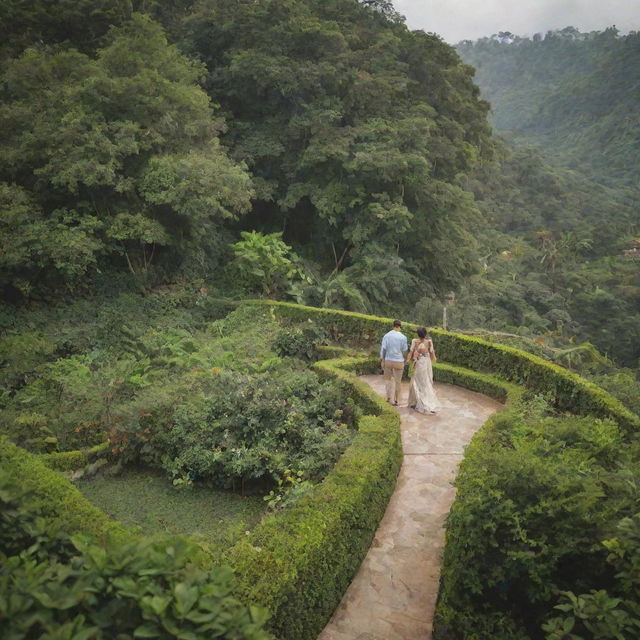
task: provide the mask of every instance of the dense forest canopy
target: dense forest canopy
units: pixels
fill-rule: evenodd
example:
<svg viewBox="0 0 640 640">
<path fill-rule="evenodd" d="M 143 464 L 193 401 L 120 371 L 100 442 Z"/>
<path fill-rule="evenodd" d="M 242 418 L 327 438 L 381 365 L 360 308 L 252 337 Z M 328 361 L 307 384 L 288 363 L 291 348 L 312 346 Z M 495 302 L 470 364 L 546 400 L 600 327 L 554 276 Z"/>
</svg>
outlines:
<svg viewBox="0 0 640 640">
<path fill-rule="evenodd" d="M 637 125 L 640 114 L 640 33 L 634 32 L 621 36 L 613 26 L 603 31 L 583 33 L 573 27 L 536 35 L 532 38 L 522 37 L 505 32 L 473 42 L 464 40 L 456 47 L 462 58 L 477 69 L 476 80 L 482 89 L 483 96 L 492 103 L 492 123 L 499 132 L 511 132 L 521 142 L 538 144 L 556 160 L 590 175 L 599 182 L 621 183 L 636 187 L 640 170 L 640 134 Z"/>
<path fill-rule="evenodd" d="M 100 4 L 91 20 L 95 33 L 62 22 L 39 4 L 8 3 L 10 33 L 3 63 L 2 148 L 2 200 L 9 217 L 3 233 L 11 252 L 4 256 L 5 284 L 28 294 L 47 273 L 51 285 L 72 285 L 93 270 L 124 266 L 137 274 L 163 278 L 205 276 L 220 258 L 238 217 L 250 211 L 239 227 L 283 232 L 285 241 L 296 246 L 319 271 L 341 277 L 336 299 L 356 287 L 359 300 L 371 302 L 394 296 L 393 291 L 422 276 L 431 292 L 449 290 L 477 268 L 472 228 L 480 219 L 471 199 L 463 189 L 460 177 L 491 145 L 485 116 L 488 106 L 479 99 L 470 69 L 462 64 L 453 50 L 434 36 L 408 32 L 386 3 L 276 1 L 253 3 L 207 0 L 195 3 L 145 7 L 153 17 L 130 13 L 118 2 Z M 89 11 L 90 5 L 74 5 L 73 15 Z M 157 20 L 162 20 L 174 44 L 170 44 Z M 315 296 L 321 303 L 327 292 L 320 289 Z"/>
<path fill-rule="evenodd" d="M 465 61 L 475 66 L 482 95 L 491 101 L 491 119 L 497 132 L 507 140 L 494 163 L 486 163 L 476 171 L 468 184 L 490 225 L 500 231 L 489 239 L 484 272 L 468 281 L 460 295 L 460 326 L 489 326 L 494 329 L 525 327 L 538 334 L 593 341 L 601 350 L 627 365 L 636 366 L 640 355 L 640 269 L 634 253 L 640 233 L 640 193 L 637 180 L 640 169 L 638 128 L 632 125 L 638 114 L 640 53 L 638 33 L 620 37 L 614 29 L 584 34 L 571 27 L 528 39 L 505 32 L 474 42 L 461 42 L 456 48 Z"/>
<path fill-rule="evenodd" d="M 177 0 L 170 2 L 111 0 L 51 3 L 9 1 L 0 8 L 0 128 L 1 276 L 5 297 L 17 303 L 94 292 L 107 281 L 113 289 L 132 281 L 145 290 L 161 284 L 205 280 L 222 295 L 266 294 L 312 304 L 397 315 L 435 324 L 441 321 L 444 300 L 457 300 L 449 312 L 450 327 L 514 332 L 566 347 L 568 340 L 589 340 L 620 363 L 636 367 L 640 351 L 638 262 L 628 258 L 638 236 L 637 133 L 631 124 L 637 109 L 638 34 L 621 37 L 612 29 L 587 35 L 570 28 L 528 40 L 510 34 L 459 44 L 458 53 L 435 35 L 409 31 L 388 0 L 321 0 Z M 482 99 L 470 67 L 491 106 L 493 126 L 511 136 L 506 144 L 490 134 L 489 103 Z M 513 146 L 513 134 L 541 149 Z"/>
</svg>

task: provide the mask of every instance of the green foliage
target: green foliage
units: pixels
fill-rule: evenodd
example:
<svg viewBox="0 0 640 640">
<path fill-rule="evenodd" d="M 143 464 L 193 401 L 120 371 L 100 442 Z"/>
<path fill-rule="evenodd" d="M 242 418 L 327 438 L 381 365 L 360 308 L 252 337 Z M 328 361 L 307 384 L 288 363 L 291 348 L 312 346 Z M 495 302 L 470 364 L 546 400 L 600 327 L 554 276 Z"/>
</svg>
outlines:
<svg viewBox="0 0 640 640">
<path fill-rule="evenodd" d="M 601 32 L 581 33 L 572 27 L 557 31 L 549 31 L 544 38 L 517 38 L 510 44 L 500 42 L 493 38 L 484 38 L 474 43 L 462 42 L 457 48 L 464 61 L 477 67 L 477 79 L 485 97 L 491 101 L 494 108 L 494 124 L 499 131 L 515 131 L 520 139 L 540 144 L 562 162 L 574 166 L 578 165 L 600 178 L 626 181 L 633 185 L 638 169 L 638 137 L 630 131 L 627 119 L 639 111 L 635 92 L 638 76 L 638 32 L 620 36 L 614 27 Z"/>
<path fill-rule="evenodd" d="M 434 373 L 434 379 L 440 382 L 457 385 L 483 394 L 493 398 L 501 402 L 505 402 L 508 396 L 515 400 L 522 392 L 522 389 L 501 379 L 491 375 L 472 371 L 440 362 L 433 363 Z"/>
<path fill-rule="evenodd" d="M 201 552 L 194 544 L 179 538 L 162 541 L 137 541 L 124 544 L 109 542 L 101 547 L 87 537 L 69 535 L 62 530 L 51 532 L 36 501 L 32 503 L 8 472 L 0 472 L 0 616 L 4 637 L 14 639 L 36 637 L 85 638 L 120 637 L 266 639 L 272 637 L 261 629 L 269 616 L 260 607 L 246 607 L 231 596 L 233 586 L 231 570 L 218 568 L 203 570 L 196 565 Z"/>
<path fill-rule="evenodd" d="M 399 416 L 364 383 L 354 378 L 352 373 L 370 371 L 370 361 L 345 359 L 341 361 L 317 363 L 317 370 L 348 385 L 362 410 L 373 413 L 359 418 L 358 434 L 324 481 L 303 494 L 292 506 L 266 517 L 250 534 L 229 551 L 227 558 L 234 568 L 239 582 L 237 594 L 242 598 L 257 602 L 267 607 L 273 615 L 270 627 L 279 638 L 301 640 L 316 638 L 338 603 L 366 553 L 394 486 L 401 459 L 399 431 Z"/>
<path fill-rule="evenodd" d="M 435 36 L 409 31 L 388 0 L 314 2 L 286 0 L 278 5 L 213 0 L 64 2 L 56 12 L 42 3 L 8 1 L 2 10 L 3 40 L 0 51 L 3 68 L 0 125 L 7 134 L 3 140 L 2 205 L 8 224 L 0 232 L 13 249 L 3 255 L 7 275 L 2 283 L 13 295 L 34 296 L 80 285 L 89 276 L 128 269 L 141 287 L 180 276 L 203 278 L 228 257 L 223 250 L 237 230 L 257 228 L 268 237 L 277 232 L 321 273 L 318 286 L 307 291 L 301 264 L 277 266 L 278 275 L 255 276 L 256 261 L 241 270 L 250 289 L 264 286 L 266 295 L 292 295 L 297 299 L 338 305 L 345 295 L 355 308 L 400 301 L 399 286 L 428 275 L 431 290 L 448 290 L 476 269 L 473 230 L 480 219 L 472 200 L 463 192 L 461 176 L 492 148 L 485 117 L 488 109 L 454 50 Z M 251 209 L 251 220 L 238 226 L 236 220 Z M 219 104 L 225 123 L 212 111 Z"/>
<path fill-rule="evenodd" d="M 616 397 L 631 410 L 640 416 L 640 382 L 631 370 L 623 370 L 605 374 L 596 375 L 591 378 L 596 384 Z"/>
<path fill-rule="evenodd" d="M 558 617 L 550 619 L 544 626 L 547 640 L 582 640 L 587 637 L 597 639 L 613 638 L 630 639 L 636 637 L 640 628 L 640 572 L 640 514 L 632 517 L 623 518 L 618 524 L 615 538 L 605 541 L 604 545 L 609 552 L 607 559 L 617 570 L 617 582 L 612 590 L 613 595 L 602 589 L 578 596 L 570 591 L 561 593 L 561 603 L 554 608 L 562 612 Z"/>
<path fill-rule="evenodd" d="M 312 323 L 291 329 L 282 329 L 276 336 L 273 345 L 275 351 L 282 357 L 290 356 L 307 360 L 313 360 L 317 359 L 319 345 L 326 342 L 327 336 L 323 330 Z"/>
<path fill-rule="evenodd" d="M 40 460 L 48 467 L 57 471 L 75 471 L 94 463 L 98 460 L 103 460 L 108 451 L 108 443 L 106 441 L 89 449 L 61 452 L 57 452 L 47 453 L 40 456 Z"/>
<path fill-rule="evenodd" d="M 310 280 L 304 273 L 298 256 L 283 242 L 281 233 L 264 234 L 255 231 L 241 233 L 242 240 L 230 246 L 235 257 L 230 265 L 230 269 L 241 285 L 250 293 L 262 293 L 265 297 L 277 298 L 291 291 L 296 282 L 306 282 Z"/>
<path fill-rule="evenodd" d="M 224 330 L 219 322 L 215 330 L 206 320 L 218 313 L 203 294 L 183 292 L 158 292 L 155 296 L 123 295 L 105 301 L 99 310 L 80 301 L 57 309 L 48 325 L 42 318 L 42 334 L 38 318 L 28 313 L 16 319 L 15 328 L 0 341 L 0 354 L 10 362 L 4 371 L 0 432 L 8 435 L 13 441 L 34 451 L 66 451 L 95 445 L 105 440 L 107 432 L 117 424 L 137 424 L 148 406 L 167 407 L 184 397 L 205 378 L 214 378 L 213 369 L 229 366 L 259 371 L 274 365 L 272 347 L 273 322 L 264 317 L 262 323 L 238 313 L 231 315 Z M 250 340 L 252 347 L 250 353 L 237 348 L 241 340 Z M 17 328 L 24 323 L 28 326 L 24 334 Z"/>
<path fill-rule="evenodd" d="M 447 540 L 442 578 L 443 586 L 438 607 L 438 637 L 480 639 L 491 635 L 498 637 L 540 638 L 540 629 L 559 591 L 612 585 L 615 581 L 613 572 L 607 567 L 606 555 L 596 543 L 612 533 L 612 523 L 634 511 L 634 501 L 627 480 L 636 463 L 621 431 L 614 423 L 587 417 L 547 417 L 545 403 L 525 399 L 511 403 L 505 411 L 492 417 L 467 449 L 457 481 L 458 496 L 448 519 Z"/>
<path fill-rule="evenodd" d="M 468 329 L 483 328 L 557 339 L 558 346 L 587 341 L 621 365 L 636 368 L 640 352 L 637 262 L 625 252 L 638 234 L 637 216 L 640 194 L 637 184 L 639 141 L 627 119 L 638 110 L 635 92 L 638 52 L 638 33 L 620 37 L 614 29 L 586 34 L 570 28 L 531 39 L 511 36 L 511 43 L 495 37 L 460 43 L 457 48 L 464 60 L 476 67 L 476 78 L 484 96 L 491 100 L 494 124 L 503 135 L 508 132 L 507 145 L 498 144 L 494 160 L 477 167 L 467 185 L 492 228 L 482 234 L 483 270 L 462 286 L 450 315 L 450 326 Z"/>
<path fill-rule="evenodd" d="M 460 384 L 502 400 L 509 393 L 512 404 L 486 428 L 486 439 L 472 444 L 467 476 L 473 487 L 480 482 L 477 517 L 459 520 L 473 532 L 468 541 L 480 545 L 499 539 L 481 559 L 488 558 L 491 602 L 503 603 L 510 595 L 501 590 L 507 580 L 520 600 L 509 600 L 517 610 L 520 601 L 528 603 L 524 618 L 514 619 L 508 606 L 489 614 L 483 607 L 481 625 L 499 637 L 526 638 L 521 622 L 535 616 L 537 625 L 551 617 L 558 589 L 582 591 L 606 589 L 615 599 L 614 574 L 596 540 L 613 537 L 612 523 L 631 514 L 629 507 L 633 481 L 622 466 L 634 455 L 626 439 L 638 420 L 606 393 L 564 369 L 516 349 L 465 336 L 433 330 L 439 358 L 473 366 L 479 373 L 438 362 L 435 369 L 438 380 Z M 369 387 L 353 379 L 353 374 L 372 372 L 379 360 L 372 358 L 316 363 L 318 374 L 336 379 L 365 415 L 358 418 L 358 433 L 322 482 L 310 488 L 286 477 L 299 478 L 296 466 L 282 466 L 282 486 L 301 484 L 301 489 L 280 500 L 293 502 L 285 509 L 277 509 L 229 551 L 226 559 L 236 570 L 239 582 L 235 592 L 241 599 L 260 603 L 274 614 L 270 627 L 282 638 L 314 638 L 339 600 L 369 545 L 395 481 L 400 457 L 398 417 Z M 261 411 L 260 419 L 282 426 L 293 413 L 304 414 L 304 403 L 293 400 L 290 407 L 268 402 L 269 394 L 294 396 L 292 382 L 279 372 L 275 383 L 267 378 L 283 366 L 268 353 L 280 329 L 290 333 L 310 326 L 350 349 L 375 349 L 391 322 L 385 318 L 257 300 L 240 306 L 224 319 L 201 325 L 202 334 L 160 327 L 146 332 L 142 318 L 123 333 L 118 313 L 105 314 L 104 335 L 121 349 L 164 363 L 176 383 L 159 389 L 153 384 L 141 389 L 142 396 L 120 414 L 139 426 L 141 451 L 149 444 L 144 429 L 170 423 L 197 437 L 215 423 L 205 417 L 228 405 L 231 420 L 237 420 L 249 436 L 257 420 L 252 407 Z M 549 406 L 540 396 L 519 401 L 513 387 L 487 374 L 486 370 L 503 374 L 560 407 L 605 418 L 548 417 Z M 65 519 L 57 498 L 40 485 L 45 468 L 28 473 L 49 508 L 54 507 L 54 523 Z M 313 392 L 321 385 L 306 374 L 310 388 L 300 384 L 311 412 L 336 420 L 327 404 L 323 410 Z M 483 570 L 467 555 L 464 570 L 453 574 L 484 586 Z M 72 523 L 81 530 L 89 523 L 100 526 L 100 519 L 90 515 L 74 501 Z M 456 605 L 461 628 L 480 629 L 476 610 Z M 258 382 L 240 404 L 240 383 L 255 375 Z M 264 461 L 255 456 L 240 460 L 243 473 L 258 468 Z M 580 566 L 602 581 L 575 576 L 567 567 Z M 211 408 L 206 405 L 207 393 L 216 393 L 216 384 L 222 397 Z M 174 297 L 167 311 L 179 319 Z M 497 552 L 508 555 L 506 563 L 498 562 Z M 622 430 L 606 418 L 612 416 L 624 426 Z M 56 475 L 59 490 L 68 483 Z M 238 414 L 250 406 L 245 420 Z M 184 425 L 173 419 L 173 409 Z M 463 591 L 472 598 L 472 588 Z"/>
<path fill-rule="evenodd" d="M 71 41 L 82 50 L 93 49 L 96 43 L 108 30 L 111 25 L 118 24 L 131 17 L 132 3 L 125 0 L 63 0 L 55 5 L 45 2 L 24 2 L 20 0 L 8 0 L 2 4 L 0 16 L 2 53 L 18 54 L 26 47 L 40 43 L 50 44 Z"/>
<path fill-rule="evenodd" d="M 499 145 L 494 161 L 476 169 L 467 184 L 490 226 L 479 233 L 484 252 L 481 272 L 473 276 L 456 293 L 456 304 L 449 309 L 449 324 L 457 328 L 505 331 L 543 339 L 559 346 L 588 341 L 619 363 L 634 367 L 640 354 L 638 347 L 637 265 L 623 253 L 626 243 L 635 232 L 638 197 L 631 190 L 604 186 L 578 172 L 555 167 L 538 151 Z"/>
<path fill-rule="evenodd" d="M 329 381 L 320 382 L 316 375 L 285 363 L 261 373 L 245 374 L 221 371 L 210 377 L 202 377 L 188 399 L 168 398 L 164 404 L 151 406 L 132 423 L 125 423 L 112 429 L 110 436 L 113 451 L 128 461 L 135 460 L 164 468 L 174 479 L 174 483 L 189 484 L 197 480 L 212 483 L 216 486 L 231 488 L 236 483 L 243 488 L 250 485 L 255 489 L 270 486 L 282 480 L 290 470 L 303 473 L 306 479 L 318 480 L 331 468 L 351 440 L 355 414 L 353 404 L 338 387 Z"/>
<path fill-rule="evenodd" d="M 0 436 L 0 467 L 10 473 L 13 478 L 19 478 L 22 490 L 29 492 L 31 501 L 46 520 L 47 526 L 57 531 L 63 528 L 70 533 L 85 533 L 102 538 L 108 534 L 124 541 L 131 539 L 132 533 L 117 523 L 113 522 L 102 512 L 93 506 L 60 474 L 47 467 L 44 461 L 9 442 L 6 438 Z"/>
<path fill-rule="evenodd" d="M 318 303 L 320 297 L 337 306 L 346 295 L 357 309 L 358 297 L 370 304 L 384 304 L 389 294 L 395 304 L 403 301 L 396 284 L 420 273 L 434 290 L 448 289 L 475 269 L 473 230 L 479 219 L 476 207 L 460 186 L 459 177 L 492 147 L 485 119 L 488 105 L 479 100 L 468 67 L 462 65 L 452 49 L 435 36 L 408 31 L 388 2 L 367 2 L 365 8 L 352 0 L 334 0 L 325 3 L 287 0 L 277 5 L 207 0 L 185 20 L 180 43 L 207 64 L 209 93 L 229 115 L 225 140 L 254 173 L 256 190 L 252 227 L 264 232 L 283 231 L 283 239 L 307 259 L 316 262 L 323 274 L 331 273 L 326 291 L 309 292 L 308 302 Z M 381 277 L 387 266 L 393 279 L 388 282 Z"/>
<path fill-rule="evenodd" d="M 122 256 L 124 264 L 136 275 L 146 276 L 157 250 L 169 245 L 183 257 L 213 248 L 221 223 L 247 211 L 252 188 L 243 167 L 232 162 L 218 143 L 220 124 L 213 119 L 209 97 L 196 85 L 204 69 L 181 54 L 175 46 L 169 45 L 160 26 L 147 17 L 134 13 L 130 19 L 111 31 L 95 59 L 72 48 L 31 48 L 6 64 L 0 122 L 6 133 L 1 149 L 6 161 L 0 176 L 0 203 L 3 213 L 2 236 L 11 251 L 2 255 L 7 276 L 3 282 L 28 293 L 36 280 L 46 275 L 51 286 L 63 283 L 71 287 L 96 266 L 99 256 Z"/>
</svg>

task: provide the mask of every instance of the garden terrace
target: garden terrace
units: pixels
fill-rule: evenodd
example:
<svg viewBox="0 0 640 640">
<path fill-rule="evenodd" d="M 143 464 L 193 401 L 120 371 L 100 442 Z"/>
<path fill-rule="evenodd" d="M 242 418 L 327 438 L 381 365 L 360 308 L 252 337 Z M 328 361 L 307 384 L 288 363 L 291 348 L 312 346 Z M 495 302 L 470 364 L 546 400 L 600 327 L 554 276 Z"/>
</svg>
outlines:
<svg viewBox="0 0 640 640">
<path fill-rule="evenodd" d="M 368 549 L 394 487 L 401 459 L 398 414 L 355 376 L 373 372 L 380 363 L 376 355 L 361 357 L 341 357 L 317 362 L 313 367 L 321 377 L 336 380 L 354 399 L 364 415 L 359 416 L 357 433 L 332 470 L 292 506 L 268 515 L 234 546 L 215 559 L 233 567 L 237 581 L 235 592 L 242 601 L 257 603 L 267 608 L 272 616 L 269 628 L 282 640 L 314 639 L 335 608 Z M 476 440 L 490 447 L 497 423 L 505 430 L 525 409 L 519 404 L 522 395 L 544 394 L 554 412 L 567 411 L 591 421 L 595 417 L 611 425 L 615 420 L 627 438 L 640 424 L 639 418 L 606 392 L 558 366 L 515 349 L 448 332 L 432 330 L 440 361 L 435 365 L 436 379 L 469 388 L 507 402 L 507 410 L 492 418 Z M 84 454 L 65 453 L 38 457 L 4 442 L 2 450 L 2 463 L 29 480 L 29 486 L 49 507 L 49 517 L 62 519 L 71 511 L 82 514 L 70 520 L 72 529 L 102 536 L 110 527 L 126 533 L 87 502 L 67 480 L 44 465 L 70 470 L 77 463 L 84 464 L 95 452 Z M 285 327 L 297 329 L 312 325 L 320 328 L 351 354 L 371 352 L 390 325 L 390 319 L 269 301 L 249 301 L 240 305 L 248 315 L 265 313 Z M 440 615 L 447 625 L 453 621 L 446 613 L 456 606 L 455 598 L 445 595 Z M 321 355 L 345 356 L 340 347 L 320 348 Z M 445 574 L 452 575 L 452 567 L 460 564 L 445 564 Z M 457 507 L 458 520 L 464 519 L 463 507 Z M 416 327 L 405 323 L 404 332 L 411 333 Z"/>
</svg>

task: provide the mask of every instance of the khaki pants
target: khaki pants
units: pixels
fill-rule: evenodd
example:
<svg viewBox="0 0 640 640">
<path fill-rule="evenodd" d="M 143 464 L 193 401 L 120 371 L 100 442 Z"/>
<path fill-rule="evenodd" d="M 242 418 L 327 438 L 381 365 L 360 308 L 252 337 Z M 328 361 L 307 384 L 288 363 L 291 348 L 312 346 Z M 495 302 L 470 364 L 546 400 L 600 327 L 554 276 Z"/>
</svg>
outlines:
<svg viewBox="0 0 640 640">
<path fill-rule="evenodd" d="M 384 363 L 384 374 L 386 395 L 387 399 L 397 405 L 401 386 L 401 381 L 404 368 L 404 362 L 385 360 Z"/>
</svg>

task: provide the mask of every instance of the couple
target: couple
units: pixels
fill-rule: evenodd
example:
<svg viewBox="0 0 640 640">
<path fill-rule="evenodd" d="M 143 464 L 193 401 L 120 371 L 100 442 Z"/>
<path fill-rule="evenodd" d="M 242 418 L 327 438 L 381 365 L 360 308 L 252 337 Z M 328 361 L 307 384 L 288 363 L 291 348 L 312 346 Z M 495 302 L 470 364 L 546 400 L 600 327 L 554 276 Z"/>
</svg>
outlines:
<svg viewBox="0 0 640 640">
<path fill-rule="evenodd" d="M 439 405 L 433 384 L 433 376 L 432 359 L 435 360 L 435 353 L 432 340 L 427 335 L 426 329 L 422 327 L 417 330 L 418 338 L 413 339 L 409 348 L 405 337 L 401 331 L 401 324 L 400 320 L 393 320 L 393 329 L 383 337 L 380 351 L 381 365 L 384 373 L 387 401 L 397 407 L 401 381 L 406 356 L 407 362 L 414 361 L 415 365 L 409 393 L 408 405 L 417 411 L 423 413 L 435 413 Z"/>
</svg>

